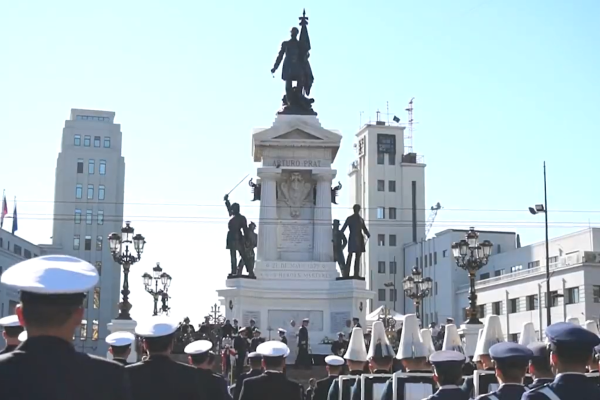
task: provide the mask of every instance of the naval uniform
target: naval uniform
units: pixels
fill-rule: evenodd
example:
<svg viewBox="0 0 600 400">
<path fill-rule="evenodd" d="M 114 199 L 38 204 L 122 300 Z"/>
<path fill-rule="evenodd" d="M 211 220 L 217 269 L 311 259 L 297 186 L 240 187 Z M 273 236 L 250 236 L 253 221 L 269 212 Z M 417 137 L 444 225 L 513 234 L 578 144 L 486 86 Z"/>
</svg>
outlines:
<svg viewBox="0 0 600 400">
<path fill-rule="evenodd" d="M 430 396 L 425 399 L 427 400 L 469 400 L 470 396 L 460 387 L 456 385 L 444 385 L 438 389 L 435 393 Z"/>
<path fill-rule="evenodd" d="M 326 378 L 317 381 L 313 396 L 313 400 L 327 400 L 329 391 L 333 383 L 338 379 L 338 375 L 331 375 Z"/>
<path fill-rule="evenodd" d="M 258 369 L 254 369 L 242 374 L 238 377 L 235 386 L 233 399 L 235 400 L 239 400 L 243 385 L 244 380 L 250 378 L 262 375 L 262 370 Z"/>
<path fill-rule="evenodd" d="M 59 400 L 74 399 L 97 400 L 131 400 L 127 377 L 124 368 L 117 363 L 101 358 L 76 351 L 71 343 L 59 338 L 50 336 L 29 337 L 15 351 L 0 356 L 0 399 L 39 400 Z"/>
<path fill-rule="evenodd" d="M 402 400 L 400 399 L 393 399 L 393 381 L 394 377 L 387 382 L 382 395 L 381 400 Z M 406 373 L 413 373 L 428 374 L 432 374 L 432 370 L 408 370 L 410 371 L 406 371 Z"/>
<path fill-rule="evenodd" d="M 489 393 L 478 396 L 476 400 L 520 400 L 522 395 L 527 391 L 524 386 L 520 384 L 501 384 L 497 390 Z"/>
<path fill-rule="evenodd" d="M 362 386 L 361 381 L 360 379 L 355 382 L 355 383 L 352 388 L 351 393 L 351 400 L 361 400 L 362 390 Z M 372 373 L 375 375 L 380 374 L 384 375 L 388 375 L 390 371 L 384 370 L 376 370 Z"/>
<path fill-rule="evenodd" d="M 231 396 L 229 394 L 226 381 L 223 377 L 213 373 L 211 370 L 197 368 L 197 371 L 200 378 L 200 382 L 201 390 L 207 395 L 207 399 L 216 400 L 231 400 Z"/>
<path fill-rule="evenodd" d="M 540 387 L 553 382 L 555 378 L 536 378 L 531 384 L 526 386 L 527 391 L 528 390 L 532 390 Z"/>
<path fill-rule="evenodd" d="M 126 359 L 122 358 L 115 358 L 117 357 L 113 358 L 113 361 L 118 363 L 124 366 L 126 366 L 130 364 Z"/>
<path fill-rule="evenodd" d="M 339 380 L 335 380 L 331 385 L 331 386 L 328 393 L 327 399 L 330 400 L 338 400 L 339 398 L 339 391 L 340 389 L 339 384 Z M 355 376 L 359 376 L 363 374 L 363 370 L 354 370 L 349 372 L 348 376 L 349 375 Z"/>
<path fill-rule="evenodd" d="M 202 387 L 200 377 L 195 367 L 174 361 L 168 355 L 153 355 L 151 354 L 147 360 L 129 365 L 125 368 L 128 373 L 132 388 L 133 400 L 154 400 L 174 399 L 181 400 L 209 400 L 210 398 L 205 395 L 204 387 Z"/>
<path fill-rule="evenodd" d="M 0 355 L 9 353 L 15 350 L 18 346 L 19 345 L 7 345 L 4 349 L 0 351 Z"/>
<path fill-rule="evenodd" d="M 288 379 L 282 372 L 274 371 L 266 371 L 263 375 L 245 379 L 243 383 L 239 400 L 265 400 L 269 399 L 294 400 L 302 400 L 302 387 L 297 383 Z"/>
</svg>

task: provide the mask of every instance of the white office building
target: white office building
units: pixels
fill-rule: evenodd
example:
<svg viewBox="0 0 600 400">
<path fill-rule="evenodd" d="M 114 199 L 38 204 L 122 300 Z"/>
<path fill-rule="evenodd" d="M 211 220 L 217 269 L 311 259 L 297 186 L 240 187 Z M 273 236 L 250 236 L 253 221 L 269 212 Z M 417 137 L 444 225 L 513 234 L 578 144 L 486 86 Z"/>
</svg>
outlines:
<svg viewBox="0 0 600 400">
<path fill-rule="evenodd" d="M 75 345 L 78 350 L 102 356 L 106 356 L 107 348 L 104 339 L 107 335 L 107 324 L 118 315 L 118 303 L 120 299 L 120 266 L 113 261 L 107 239 L 110 232 L 120 232 L 123 222 L 125 164 L 122 155 L 122 135 L 119 124 L 114 123 L 115 112 L 72 109 L 69 121 L 65 122 L 62 136 L 61 150 L 57 159 L 54 205 L 54 212 L 52 244 L 40 246 L 46 254 L 68 254 L 87 261 L 96 266 L 100 274 L 100 284 L 87 295 L 85 320 L 75 338 Z"/>
<path fill-rule="evenodd" d="M 424 182 L 425 166 L 416 154 L 411 152 L 404 154 L 404 126 L 389 126 L 380 120 L 374 124 L 366 124 L 356 135 L 357 160 L 352 164 L 349 174 L 350 180 L 350 205 L 359 204 L 362 208 L 362 215 L 370 232 L 371 237 L 366 246 L 366 252 L 363 256 L 362 267 L 368 289 L 375 291 L 375 298 L 367 310 L 371 311 L 383 305 L 393 309 L 397 307 L 402 311 L 404 299 L 400 284 L 395 287 L 391 284 L 399 277 L 400 283 L 403 276 L 404 245 L 425 239 L 425 186 Z"/>
</svg>

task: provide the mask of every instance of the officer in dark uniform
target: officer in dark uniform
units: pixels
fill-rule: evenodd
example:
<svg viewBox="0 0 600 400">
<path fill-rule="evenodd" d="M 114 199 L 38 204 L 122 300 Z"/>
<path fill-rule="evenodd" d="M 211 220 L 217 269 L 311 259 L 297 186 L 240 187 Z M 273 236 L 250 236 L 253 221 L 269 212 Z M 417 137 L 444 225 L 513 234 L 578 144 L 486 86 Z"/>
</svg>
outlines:
<svg viewBox="0 0 600 400">
<path fill-rule="evenodd" d="M 348 346 L 348 342 L 344 339 L 344 333 L 339 331 L 338 336 L 338 340 L 334 341 L 331 346 L 331 353 L 334 355 L 339 356 L 343 356 L 345 353 Z"/>
<path fill-rule="evenodd" d="M 358 327 L 353 328 L 348 348 L 344 356 L 349 370 L 348 375 L 357 376 L 362 375 L 367 359 L 367 352 L 362 328 Z M 329 391 L 327 399 L 330 400 L 339 400 L 339 380 L 335 380 L 332 384 Z"/>
<path fill-rule="evenodd" d="M 301 368 L 310 369 L 312 366 L 312 358 L 309 352 L 309 337 L 307 328 L 309 324 L 309 319 L 307 318 L 302 321 L 302 325 L 298 333 L 298 352 L 296 362 L 296 366 Z"/>
<path fill-rule="evenodd" d="M 109 335 L 105 340 L 109 347 L 109 351 L 113 358 L 113 360 L 125 366 L 128 365 L 127 359 L 131 352 L 131 346 L 135 341 L 135 337 L 132 333 L 124 331 L 118 331 L 120 332 L 115 332 Z"/>
<path fill-rule="evenodd" d="M 190 364 L 196 367 L 198 374 L 200 378 L 202 391 L 206 394 L 207 399 L 216 400 L 231 400 L 225 379 L 221 376 L 213 373 L 210 366 L 211 362 L 211 350 L 213 346 L 212 342 L 205 340 L 199 340 L 191 343 L 185 347 L 184 352 L 189 355 L 189 360 Z"/>
<path fill-rule="evenodd" d="M 234 378 L 236 382 L 239 377 L 244 371 L 245 360 L 248 353 L 248 349 L 249 345 L 247 338 L 248 328 L 243 327 L 239 329 L 239 335 L 234 338 L 233 346 L 236 353 L 236 363 L 234 373 Z"/>
<path fill-rule="evenodd" d="M 174 361 L 170 356 L 174 342 L 174 335 L 178 327 L 178 322 L 162 316 L 154 316 L 138 322 L 134 332 L 143 339 L 143 346 L 149 357 L 144 361 L 128 365 L 126 369 L 130 378 L 133 396 L 133 400 L 162 400 L 166 399 L 207 400 L 211 399 L 206 394 L 197 370 L 192 366 Z"/>
<path fill-rule="evenodd" d="M 235 385 L 234 400 L 239 400 L 243 385 L 244 380 L 250 378 L 257 376 L 262 375 L 262 356 L 256 352 L 251 352 L 248 356 L 250 367 L 250 371 L 241 374 L 237 381 Z"/>
<path fill-rule="evenodd" d="M 261 335 L 261 331 L 259 329 L 255 329 L 253 332 L 253 336 L 250 342 L 250 352 L 256 352 L 257 347 L 266 340 L 259 335 Z"/>
<path fill-rule="evenodd" d="M 72 343 L 75 330 L 80 327 L 84 313 L 83 305 L 88 291 L 97 285 L 99 278 L 96 268 L 87 262 L 70 256 L 51 255 L 28 259 L 9 268 L 0 278 L 2 283 L 20 292 L 20 303 L 15 310 L 21 323 L 27 330 L 29 338 L 10 353 L 0 355 L 0 399 L 38 400 L 42 399 L 130 400 L 130 395 L 127 374 L 121 364 L 76 351 Z"/>
<path fill-rule="evenodd" d="M 317 381 L 313 396 L 313 400 L 327 400 L 329 391 L 332 385 L 338 378 L 342 371 L 345 362 L 343 358 L 335 355 L 330 355 L 325 358 L 325 362 L 327 365 L 328 377 Z"/>
<path fill-rule="evenodd" d="M 467 400 L 471 397 L 458 385 L 462 379 L 462 367 L 465 362 L 465 356 L 459 352 L 450 350 L 443 350 L 435 352 L 430 356 L 429 361 L 433 367 L 434 378 L 437 383 L 439 388 L 436 392 L 425 400 Z"/>
<path fill-rule="evenodd" d="M 532 351 L 525 346 L 511 342 L 502 342 L 491 346 L 489 352 L 491 357 L 495 364 L 495 369 L 497 380 L 500 385 L 497 390 L 477 397 L 478 400 L 520 400 L 523 394 L 526 390 L 522 383 L 527 371 L 529 363 L 533 356 Z"/>
<path fill-rule="evenodd" d="M 521 400 L 554 400 L 558 399 L 565 400 L 574 399 L 583 400 L 600 399 L 600 390 L 594 381 L 585 376 L 586 367 L 589 363 L 594 347 L 600 344 L 599 336 L 579 326 L 565 322 L 559 322 L 546 327 L 546 336 L 549 343 L 551 363 L 557 373 L 553 382 L 525 393 Z"/>
<path fill-rule="evenodd" d="M 286 336 L 287 332 L 285 329 L 280 328 L 279 327 L 278 332 L 280 339 L 280 341 L 287 345 L 288 343 Z"/>
<path fill-rule="evenodd" d="M 3 327 L 3 337 L 6 342 L 6 347 L 0 351 L 0 355 L 5 354 L 11 352 L 16 349 L 20 342 L 18 338 L 19 334 L 25 330 L 20 323 L 17 315 L 12 315 L 0 319 L 0 327 Z"/>
<path fill-rule="evenodd" d="M 271 399 L 294 400 L 302 400 L 302 389 L 301 385 L 288 379 L 283 372 L 285 367 L 285 359 L 289 354 L 289 348 L 283 342 L 276 341 L 268 341 L 259 345 L 257 352 L 262 356 L 263 367 L 265 371 L 262 375 L 245 379 L 241 391 L 240 400 L 262 400 Z"/>
<path fill-rule="evenodd" d="M 529 372 L 534 377 L 534 381 L 529 385 L 527 387 L 528 391 L 553 382 L 554 376 L 550 363 L 550 355 L 546 344 L 538 342 L 536 343 L 532 343 L 527 347 L 532 351 L 533 355 L 529 365 Z"/>
</svg>

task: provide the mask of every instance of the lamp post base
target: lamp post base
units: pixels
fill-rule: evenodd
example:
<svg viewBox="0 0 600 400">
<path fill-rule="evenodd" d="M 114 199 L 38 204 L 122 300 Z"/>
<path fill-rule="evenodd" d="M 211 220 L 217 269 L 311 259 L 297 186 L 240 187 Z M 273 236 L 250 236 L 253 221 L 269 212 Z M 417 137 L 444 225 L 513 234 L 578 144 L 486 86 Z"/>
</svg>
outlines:
<svg viewBox="0 0 600 400">
<path fill-rule="evenodd" d="M 479 330 L 484 328 L 484 324 L 471 324 L 467 322 L 467 323 L 462 324 L 458 330 L 458 332 L 461 337 L 463 341 L 463 346 L 465 353 L 465 355 L 472 358 L 475 352 L 479 335 Z"/>
<path fill-rule="evenodd" d="M 130 311 L 132 307 L 130 303 L 126 301 L 127 302 L 120 302 L 118 306 L 119 311 L 119 315 L 116 318 L 116 320 L 132 320 L 130 315 Z"/>
<path fill-rule="evenodd" d="M 469 325 L 482 325 L 483 323 L 476 317 L 471 317 L 465 321 L 464 324 Z"/>
</svg>

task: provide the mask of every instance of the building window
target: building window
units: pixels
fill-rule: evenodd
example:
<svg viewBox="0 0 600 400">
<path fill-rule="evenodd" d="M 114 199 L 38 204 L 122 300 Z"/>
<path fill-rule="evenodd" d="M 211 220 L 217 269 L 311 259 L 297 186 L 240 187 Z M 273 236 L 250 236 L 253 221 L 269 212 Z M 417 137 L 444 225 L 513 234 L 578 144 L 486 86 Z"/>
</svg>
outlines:
<svg viewBox="0 0 600 400">
<path fill-rule="evenodd" d="M 99 325 L 97 320 L 95 320 L 93 321 L 92 330 L 92 341 L 97 341 L 99 337 Z"/>
<path fill-rule="evenodd" d="M 510 342 L 518 343 L 519 339 L 519 334 L 517 333 L 513 333 L 508 335 L 508 338 Z"/>
<path fill-rule="evenodd" d="M 518 266 L 514 266 L 510 268 L 510 272 L 512 273 L 522 270 L 522 265 L 516 265 Z"/>
<path fill-rule="evenodd" d="M 384 219 L 385 217 L 385 208 L 383 207 L 378 207 L 377 210 L 377 219 Z"/>
<path fill-rule="evenodd" d="M 105 175 L 106 173 L 106 160 L 100 160 L 99 165 L 99 174 L 101 175 Z"/>
<path fill-rule="evenodd" d="M 390 297 L 390 301 L 397 301 L 397 290 L 395 288 L 391 288 L 389 289 Z"/>
<path fill-rule="evenodd" d="M 22 249 L 19 245 L 15 244 L 14 243 L 13 249 L 13 253 L 18 255 L 21 256 L 22 254 Z"/>
<path fill-rule="evenodd" d="M 95 160 L 91 159 L 88 162 L 88 174 L 93 175 L 95 171 Z"/>
<path fill-rule="evenodd" d="M 482 280 L 489 279 L 490 277 L 490 273 L 488 272 L 484 273 L 481 273 L 480 276 L 480 280 Z"/>
<path fill-rule="evenodd" d="M 99 275 L 101 274 L 102 268 L 102 263 L 101 261 L 97 261 L 96 263 L 95 261 L 95 266 L 97 270 Z"/>
<path fill-rule="evenodd" d="M 497 254 L 501 253 L 501 246 L 499 243 L 497 246 Z"/>
<path fill-rule="evenodd" d="M 570 288 L 566 289 L 565 300 L 565 304 L 572 304 L 579 303 L 579 287 L 573 287 L 575 288 Z"/>
<path fill-rule="evenodd" d="M 100 136 L 95 136 L 94 139 L 94 147 L 95 147 L 99 148 L 100 146 L 101 139 Z"/>
<path fill-rule="evenodd" d="M 395 153 L 389 153 L 388 158 L 388 164 L 391 165 L 395 165 L 395 155 L 396 157 Z"/>
<path fill-rule="evenodd" d="M 78 159 L 77 162 L 77 169 L 76 169 L 78 174 L 82 174 L 83 173 L 83 169 L 84 161 L 83 159 Z"/>
<path fill-rule="evenodd" d="M 529 269 L 533 268 L 541 266 L 540 265 L 540 261 L 538 260 L 536 261 L 528 262 L 527 267 Z"/>
<path fill-rule="evenodd" d="M 502 313 L 502 302 L 500 301 L 498 302 L 493 302 L 492 305 L 492 314 L 497 315 L 501 315 Z"/>
<path fill-rule="evenodd" d="M 381 301 L 386 301 L 386 290 L 384 289 L 378 289 L 378 300 Z"/>
<path fill-rule="evenodd" d="M 104 137 L 104 148 L 109 148 L 112 146 L 110 146 L 111 144 L 110 137 Z"/>
<path fill-rule="evenodd" d="M 554 257 L 549 257 L 549 264 L 553 264 L 558 263 L 559 257 L 557 256 L 552 256 Z"/>
<path fill-rule="evenodd" d="M 593 285 L 593 302 L 596 303 L 600 303 L 600 285 Z"/>
<path fill-rule="evenodd" d="M 378 261 L 378 273 L 383 274 L 387 273 L 386 272 L 386 265 L 385 261 Z"/>
<path fill-rule="evenodd" d="M 478 305 L 478 317 L 480 318 L 484 318 L 485 316 L 485 305 Z"/>
<path fill-rule="evenodd" d="M 443 250 L 442 253 L 442 258 L 446 258 L 447 254 L 447 250 Z"/>
<path fill-rule="evenodd" d="M 93 199 L 94 195 L 94 186 L 92 185 L 88 185 L 87 190 L 87 199 Z"/>
<path fill-rule="evenodd" d="M 397 244 L 397 236 L 394 234 L 390 234 L 389 237 L 389 246 L 396 246 Z"/>
<path fill-rule="evenodd" d="M 384 165 L 385 155 L 385 153 L 379 152 L 377 154 L 377 164 L 380 165 Z"/>
<path fill-rule="evenodd" d="M 388 191 L 391 192 L 396 192 L 396 182 L 395 180 L 391 180 L 389 181 L 388 182 Z"/>
<path fill-rule="evenodd" d="M 378 234 L 378 246 L 385 246 L 385 235 L 383 234 Z"/>
<path fill-rule="evenodd" d="M 73 249 L 75 250 L 79 250 L 80 246 L 80 235 L 74 235 L 73 244 Z"/>
<path fill-rule="evenodd" d="M 504 274 L 504 270 L 496 270 L 495 272 L 494 270 L 494 275 L 495 277 L 502 276 Z"/>
<path fill-rule="evenodd" d="M 558 306 L 558 291 L 551 291 L 550 294 L 550 303 L 551 307 L 555 307 Z M 546 295 L 546 304 L 548 304 L 548 299 Z"/>
<path fill-rule="evenodd" d="M 437 265 L 437 252 L 435 252 L 433 253 L 434 261 L 434 265 Z"/>
<path fill-rule="evenodd" d="M 382 192 L 386 191 L 385 190 L 385 181 L 383 180 L 377 180 L 377 191 Z"/>
<path fill-rule="evenodd" d="M 437 295 L 438 293 L 438 285 L 437 281 L 435 282 L 434 283 L 434 295 Z"/>
<path fill-rule="evenodd" d="M 81 199 L 82 197 L 82 186 L 81 184 L 77 184 L 76 187 L 76 197 L 77 199 Z"/>
<path fill-rule="evenodd" d="M 510 314 L 519 312 L 518 307 L 518 298 L 513 298 L 515 299 L 509 299 L 508 309 L 508 313 Z"/>
<path fill-rule="evenodd" d="M 428 257 L 426 254 L 424 257 L 424 267 L 427 267 L 428 265 Z M 390 245 L 391 247 L 391 242 Z"/>
<path fill-rule="evenodd" d="M 84 136 L 84 147 L 90 147 L 91 143 L 91 137 L 89 136 Z"/>
<path fill-rule="evenodd" d="M 394 220 L 397 218 L 397 209 L 394 207 L 390 207 L 388 211 L 388 218 Z"/>
<path fill-rule="evenodd" d="M 392 274 L 396 274 L 397 272 L 397 262 L 395 261 L 390 261 L 389 264 L 389 273 Z"/>
<path fill-rule="evenodd" d="M 80 340 L 84 341 L 87 337 L 87 321 L 83 320 L 80 326 Z"/>
<path fill-rule="evenodd" d="M 85 236 L 84 250 L 89 251 L 91 250 L 91 245 L 92 241 L 91 236 Z"/>
<path fill-rule="evenodd" d="M 74 135 L 74 146 L 81 146 L 81 135 Z"/>
<path fill-rule="evenodd" d="M 91 225 L 92 223 L 93 215 L 93 211 L 91 210 L 86 210 L 86 223 L 87 225 Z"/>
<path fill-rule="evenodd" d="M 528 311 L 537 310 L 539 307 L 539 302 L 538 295 L 528 295 L 526 299 L 526 310 Z"/>
<path fill-rule="evenodd" d="M 103 242 L 103 237 L 100 235 L 97 236 L 96 245 L 96 251 L 100 251 L 102 250 Z"/>
<path fill-rule="evenodd" d="M 103 185 L 99 185 L 98 192 L 98 200 L 104 200 L 105 198 L 105 186 Z"/>
<path fill-rule="evenodd" d="M 429 266 L 431 267 L 433 264 L 433 258 L 431 253 L 429 253 Z"/>
<path fill-rule="evenodd" d="M 103 225 L 104 219 L 104 211 L 100 210 L 97 213 L 97 224 L 99 225 Z"/>
<path fill-rule="evenodd" d="M 81 222 L 81 214 L 82 214 L 80 209 L 76 209 L 75 211 L 74 218 L 74 223 L 76 224 L 80 224 Z"/>
<path fill-rule="evenodd" d="M 24 248 L 23 253 L 24 258 L 28 259 L 32 258 L 32 254 L 30 250 L 26 249 L 25 250 Z M 0 273 L 1 275 L 1 270 Z"/>
</svg>

